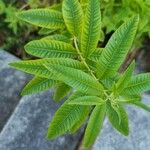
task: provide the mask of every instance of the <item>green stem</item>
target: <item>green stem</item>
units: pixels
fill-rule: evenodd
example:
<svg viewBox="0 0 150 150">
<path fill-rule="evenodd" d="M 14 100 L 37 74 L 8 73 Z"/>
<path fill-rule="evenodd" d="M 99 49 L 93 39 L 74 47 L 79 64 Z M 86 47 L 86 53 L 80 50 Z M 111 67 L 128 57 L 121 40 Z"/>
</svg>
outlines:
<svg viewBox="0 0 150 150">
<path fill-rule="evenodd" d="M 93 72 L 88 65 L 82 55 L 78 47 L 77 40 L 76 36 L 74 39 L 74 41 L 75 47 L 77 51 L 78 55 L 79 55 L 82 62 L 85 66 L 90 74 L 91 74 L 94 79 L 98 80 L 94 74 L 93 73 Z"/>
</svg>

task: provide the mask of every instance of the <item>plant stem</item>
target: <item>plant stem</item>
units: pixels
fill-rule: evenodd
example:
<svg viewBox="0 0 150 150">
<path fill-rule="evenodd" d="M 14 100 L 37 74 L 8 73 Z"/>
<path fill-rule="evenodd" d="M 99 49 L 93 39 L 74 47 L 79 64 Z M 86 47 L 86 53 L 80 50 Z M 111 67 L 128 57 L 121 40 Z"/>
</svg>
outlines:
<svg viewBox="0 0 150 150">
<path fill-rule="evenodd" d="M 75 47 L 77 51 L 78 55 L 79 55 L 82 62 L 85 66 L 90 74 L 91 74 L 94 79 L 98 80 L 94 74 L 93 73 L 93 72 L 88 65 L 82 55 L 79 49 L 77 42 L 77 38 L 75 37 L 74 36 L 74 41 Z"/>
</svg>

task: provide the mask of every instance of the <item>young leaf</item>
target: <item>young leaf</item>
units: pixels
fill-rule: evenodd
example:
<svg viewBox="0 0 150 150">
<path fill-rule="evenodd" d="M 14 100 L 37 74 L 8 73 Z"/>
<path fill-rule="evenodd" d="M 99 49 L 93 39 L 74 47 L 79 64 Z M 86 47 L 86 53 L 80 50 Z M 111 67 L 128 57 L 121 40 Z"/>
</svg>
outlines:
<svg viewBox="0 0 150 150">
<path fill-rule="evenodd" d="M 68 102 L 68 104 L 75 105 L 100 105 L 104 104 L 105 101 L 100 98 L 96 96 L 81 96 L 83 97 L 79 97 L 73 100 Z"/>
<path fill-rule="evenodd" d="M 63 99 L 64 97 L 65 99 L 65 95 L 66 97 L 71 90 L 71 87 L 63 83 L 61 83 L 57 85 L 59 86 L 56 87 L 56 90 L 54 94 L 54 97 L 53 97 L 55 101 L 59 101 Z"/>
<path fill-rule="evenodd" d="M 35 77 L 26 85 L 21 94 L 24 95 L 33 94 L 48 90 L 49 89 L 53 86 L 56 85 L 57 81 L 45 78 Z"/>
<path fill-rule="evenodd" d="M 95 107 L 90 117 L 87 127 L 85 131 L 84 139 L 83 143 L 84 147 L 88 148 L 88 147 L 92 146 L 92 145 L 96 139 L 99 134 L 101 129 L 103 125 L 103 123 L 105 116 L 106 110 L 105 112 L 106 108 L 106 105 L 104 104 L 105 105 L 97 106 Z"/>
<path fill-rule="evenodd" d="M 79 4 L 78 0 L 64 0 L 63 3 L 62 7 L 63 17 L 66 25 L 70 33 L 75 36 L 78 37 L 82 30 L 82 28 L 83 14 L 82 9 L 80 3 Z"/>
<path fill-rule="evenodd" d="M 133 77 L 132 77 L 130 82 L 127 87 L 123 90 L 121 94 L 124 95 L 131 95 L 140 94 L 146 91 L 150 90 L 150 74 L 148 73 L 143 73 L 145 74 L 136 75 Z"/>
<path fill-rule="evenodd" d="M 48 131 L 47 137 L 50 138 L 55 138 L 63 134 L 72 128 L 75 123 L 78 122 L 81 116 L 85 116 L 84 115 L 88 108 L 87 106 L 79 106 L 67 105 L 66 103 L 62 105 L 55 114 L 50 124 Z"/>
<path fill-rule="evenodd" d="M 66 58 L 72 57 L 72 58 L 76 56 L 77 56 L 76 50 L 72 47 L 72 45 L 59 41 L 51 40 L 34 40 L 36 41 L 32 41 L 28 43 L 25 47 L 26 52 L 34 56 L 44 58 L 57 58 L 61 57 Z"/>
<path fill-rule="evenodd" d="M 116 91 L 119 95 L 121 93 L 128 84 L 129 83 L 133 72 L 135 67 L 135 60 L 127 69 L 122 75 L 118 81 L 116 85 Z"/>
<path fill-rule="evenodd" d="M 100 32 L 101 16 L 100 9 L 100 5 L 99 0 L 89 0 L 89 1 L 86 12 L 83 25 L 83 29 L 81 37 L 81 48 L 82 54 L 86 57 L 92 53 L 96 48 L 98 43 Z"/>
<path fill-rule="evenodd" d="M 43 9 L 43 8 L 41 9 L 32 9 L 25 11 L 23 11 L 17 14 L 17 17 L 22 20 L 34 25 L 41 27 L 52 29 L 60 29 L 65 27 L 64 21 L 61 12 L 56 11 L 48 9 Z"/>
<path fill-rule="evenodd" d="M 99 58 L 99 62 L 98 60 L 99 65 L 97 69 L 98 69 L 98 74 L 99 78 L 104 78 L 109 77 L 115 74 L 117 70 L 118 70 L 120 65 L 121 65 L 125 58 L 127 54 L 130 49 L 134 38 L 137 30 L 139 19 L 139 18 L 140 17 L 136 16 L 134 17 L 133 17 L 128 21 L 124 23 L 124 24 L 120 26 L 112 36 L 108 42 L 105 48 L 105 50 L 103 50 L 100 57 Z"/>
<path fill-rule="evenodd" d="M 93 95 L 100 95 L 102 90 L 103 90 L 103 86 L 96 80 L 91 76 L 84 72 L 80 70 L 69 67 L 65 67 L 60 65 L 46 65 L 47 69 L 51 72 L 55 74 L 55 79 L 59 80 L 66 83 L 67 84 L 73 88 L 77 90 L 85 93 L 89 93 Z"/>
<path fill-rule="evenodd" d="M 118 115 L 118 113 L 112 108 L 114 107 L 112 107 L 110 102 L 108 102 L 107 105 L 107 109 L 106 113 L 107 111 L 107 115 L 109 119 L 109 120 L 114 128 L 116 129 L 121 133 L 126 136 L 129 134 L 128 119 L 128 117 L 124 109 L 120 104 L 118 108 L 119 113 L 119 116 Z M 121 117 L 119 121 L 119 117 L 120 115 L 120 117 Z"/>
</svg>

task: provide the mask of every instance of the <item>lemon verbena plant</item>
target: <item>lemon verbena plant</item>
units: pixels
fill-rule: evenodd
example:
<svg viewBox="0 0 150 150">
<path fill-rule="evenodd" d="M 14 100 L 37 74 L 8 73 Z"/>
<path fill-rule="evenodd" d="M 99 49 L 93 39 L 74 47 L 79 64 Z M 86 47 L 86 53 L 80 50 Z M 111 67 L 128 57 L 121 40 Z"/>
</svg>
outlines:
<svg viewBox="0 0 150 150">
<path fill-rule="evenodd" d="M 55 87 L 54 100 L 59 101 L 65 97 L 69 97 L 56 112 L 50 124 L 47 135 L 50 139 L 55 138 L 66 133 L 74 133 L 85 123 L 87 124 L 83 141 L 83 145 L 88 148 L 93 144 L 103 125 L 103 122 L 106 116 L 114 128 L 124 135 L 126 136 L 129 134 L 128 117 L 124 107 L 127 104 L 132 104 L 142 108 L 150 112 L 150 107 L 145 104 L 141 101 L 141 94 L 150 89 L 150 75 L 149 73 L 133 75 L 135 64 L 134 60 L 123 73 L 119 73 L 118 70 L 124 60 L 132 45 L 137 29 L 139 20 L 138 16 L 134 16 L 120 26 L 112 36 L 104 48 L 99 48 L 98 45 L 101 27 L 101 16 L 99 0 L 89 0 L 84 12 L 82 6 L 78 0 L 64 0 L 62 6 L 62 11 L 58 11 L 50 8 L 40 9 L 34 9 L 23 11 L 17 15 L 19 18 L 34 25 L 44 28 L 59 30 L 63 34 L 58 34 L 29 42 L 25 47 L 26 52 L 40 59 L 29 60 L 11 63 L 10 65 L 15 68 L 35 76 L 25 87 L 22 92 L 23 95 L 38 93 Z"/>
</svg>

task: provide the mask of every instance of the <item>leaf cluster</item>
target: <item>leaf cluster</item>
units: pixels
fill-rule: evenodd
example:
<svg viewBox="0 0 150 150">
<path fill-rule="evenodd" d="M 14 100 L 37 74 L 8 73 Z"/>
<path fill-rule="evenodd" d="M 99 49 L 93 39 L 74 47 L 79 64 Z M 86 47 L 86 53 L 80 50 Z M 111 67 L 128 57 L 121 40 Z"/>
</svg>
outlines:
<svg viewBox="0 0 150 150">
<path fill-rule="evenodd" d="M 62 10 L 55 7 L 50 8 L 34 9 L 23 11 L 16 16 L 21 19 L 36 26 L 53 30 L 57 30 L 61 31 L 61 34 L 56 34 L 29 42 L 25 47 L 26 52 L 34 56 L 38 57 L 38 59 L 11 63 L 11 66 L 27 73 L 35 75 L 35 77 L 27 84 L 22 93 L 24 95 L 37 93 L 53 88 L 55 89 L 54 100 L 59 101 L 68 96 L 68 98 L 56 112 L 49 126 L 47 137 L 52 139 L 57 137 L 66 133 L 73 133 L 79 129 L 84 123 L 87 123 L 83 143 L 86 148 L 91 147 L 102 128 L 105 117 L 107 117 L 114 128 L 121 133 L 126 136 L 129 134 L 128 116 L 124 107 L 127 104 L 135 105 L 144 109 L 150 112 L 150 107 L 144 104 L 141 100 L 141 94 L 150 89 L 150 75 L 149 73 L 137 75 L 133 75 L 135 64 L 134 60 L 123 73 L 119 73 L 118 70 L 125 59 L 132 46 L 137 31 L 139 20 L 139 16 L 134 16 L 121 25 L 112 36 L 104 48 L 98 48 L 98 43 L 102 25 L 101 18 L 100 4 L 99 0 L 89 0 L 85 7 L 77 0 L 64 0 L 62 6 Z"/>
</svg>

